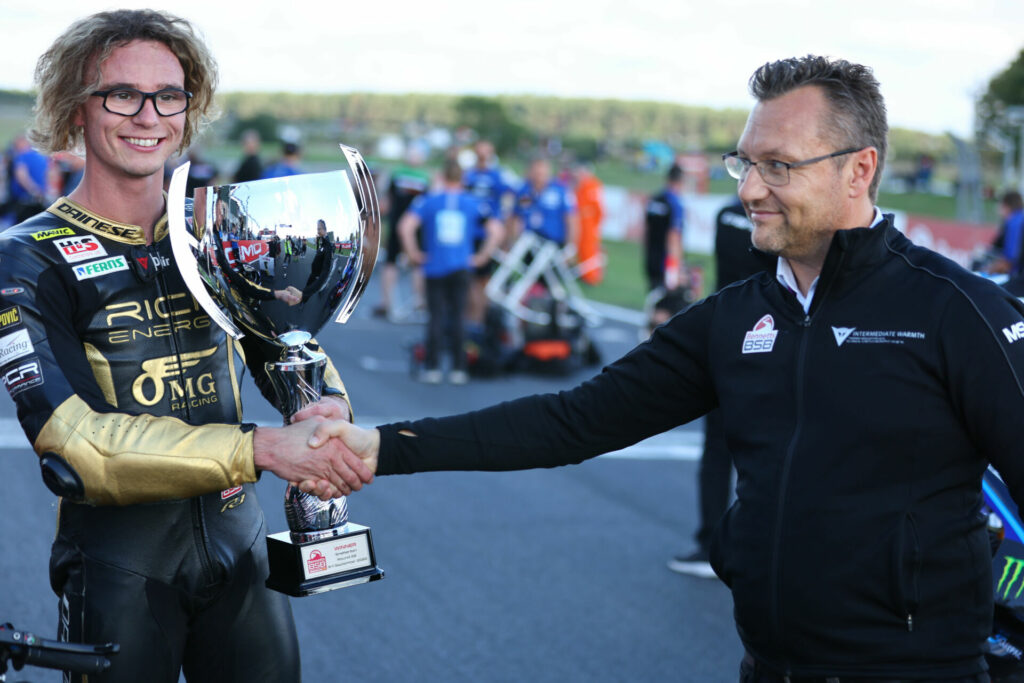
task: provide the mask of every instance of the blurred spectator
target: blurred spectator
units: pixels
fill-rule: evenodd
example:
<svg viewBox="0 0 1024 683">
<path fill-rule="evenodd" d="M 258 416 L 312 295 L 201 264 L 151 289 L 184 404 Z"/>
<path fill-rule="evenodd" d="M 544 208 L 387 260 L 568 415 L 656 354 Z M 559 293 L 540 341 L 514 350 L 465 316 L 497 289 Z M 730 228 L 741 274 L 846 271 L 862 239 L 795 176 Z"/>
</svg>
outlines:
<svg viewBox="0 0 1024 683">
<path fill-rule="evenodd" d="M 373 312 L 376 317 L 392 317 L 394 292 L 398 281 L 398 257 L 402 249 L 398 229 L 399 221 L 415 198 L 427 192 L 430 187 L 431 181 L 429 174 L 421 167 L 426 160 L 420 145 L 408 145 L 406 157 L 406 165 L 397 167 L 392 170 L 382 209 L 387 215 L 388 232 L 386 246 L 386 255 L 380 288 L 381 300 Z M 413 287 L 418 306 L 422 298 L 423 285 L 418 269 L 414 273 Z"/>
<path fill-rule="evenodd" d="M 259 156 L 261 141 L 259 134 L 256 130 L 250 129 L 243 132 L 241 138 L 243 154 L 243 158 L 236 171 L 233 178 L 234 183 L 246 182 L 263 178 L 263 167 Z"/>
<path fill-rule="evenodd" d="M 85 164 L 85 159 L 71 152 L 65 151 L 56 153 L 52 158 L 56 165 L 56 170 L 59 176 L 58 180 L 60 185 L 60 194 L 66 196 L 72 192 L 77 186 L 81 180 L 84 172 Z"/>
<path fill-rule="evenodd" d="M 474 146 L 475 164 L 464 173 L 463 182 L 466 189 L 488 206 L 491 216 L 500 220 L 504 220 L 506 212 L 504 208 L 505 198 L 510 196 L 515 190 L 505 182 L 503 170 L 496 162 L 494 147 L 490 141 L 481 138 Z M 467 318 L 471 324 L 482 325 L 487 305 L 487 298 L 484 291 L 487 282 L 494 269 L 494 261 L 489 261 L 474 270 L 471 280 L 467 310 Z M 474 246 L 478 248 L 485 236 L 482 230 L 477 232 Z"/>
<path fill-rule="evenodd" d="M 24 136 L 18 135 L 13 142 L 9 182 L 9 195 L 7 209 L 4 213 L 13 213 L 15 223 L 19 223 L 44 210 L 47 199 L 47 187 L 50 161 L 47 157 L 33 148 Z"/>
<path fill-rule="evenodd" d="M 673 290 L 685 283 L 685 266 L 682 239 L 684 220 L 684 211 L 681 201 L 681 195 L 683 187 L 683 171 L 678 165 L 673 165 L 669 170 L 666 177 L 666 184 L 662 191 L 650 198 L 647 204 L 645 214 L 645 271 L 647 276 L 649 292 L 661 288 Z"/>
<path fill-rule="evenodd" d="M 577 258 L 581 271 L 580 279 L 591 285 L 599 285 L 603 278 L 604 264 L 601 249 L 601 223 L 603 216 L 602 194 L 603 186 L 590 167 L 582 162 L 574 167 L 572 175 L 575 187 L 575 193 L 579 218 L 579 236 L 577 246 Z"/>
<path fill-rule="evenodd" d="M 425 275 L 429 317 L 427 329 L 425 368 L 421 376 L 422 381 L 435 384 L 441 382 L 440 349 L 446 338 L 452 366 L 449 379 L 454 385 L 468 382 L 467 361 L 465 356 L 463 317 L 471 269 L 486 263 L 501 237 L 501 225 L 492 215 L 488 204 L 463 189 L 462 171 L 456 159 L 449 159 L 444 163 L 441 189 L 415 198 L 399 223 L 398 230 L 402 243 L 411 263 L 422 266 Z M 474 253 L 474 236 L 480 224 L 484 225 L 486 236 L 478 250 Z M 423 250 L 417 243 L 416 231 L 422 231 Z"/>
<path fill-rule="evenodd" d="M 988 273 L 1000 274 L 1006 274 L 1012 277 L 1020 276 L 1024 270 L 1022 260 L 1022 242 L 1024 242 L 1024 202 L 1019 192 L 1012 190 L 1004 193 L 999 204 L 999 210 L 1002 221 L 999 231 L 991 247 L 991 257 L 985 269 Z"/>
<path fill-rule="evenodd" d="M 197 147 L 194 147 L 189 150 L 187 159 L 190 163 L 186 184 L 186 197 L 193 197 L 195 189 L 211 186 L 215 184 L 218 174 L 218 169 L 213 164 L 208 162 L 203 158 L 202 150 Z"/>
<path fill-rule="evenodd" d="M 286 142 L 282 144 L 282 154 L 281 158 L 263 170 L 263 178 L 275 178 L 301 174 L 301 148 L 296 142 Z"/>
<path fill-rule="evenodd" d="M 929 154 L 921 154 L 918 160 L 918 164 L 914 181 L 915 189 L 918 191 L 927 193 L 931 191 L 931 183 L 934 165 L 934 160 Z"/>
<path fill-rule="evenodd" d="M 544 157 L 533 159 L 528 168 L 526 181 L 516 195 L 514 208 L 512 238 L 514 239 L 524 230 L 532 231 L 563 246 L 569 244 L 575 246 L 578 239 L 579 225 L 575 198 L 563 185 L 552 179 L 551 163 Z"/>
</svg>

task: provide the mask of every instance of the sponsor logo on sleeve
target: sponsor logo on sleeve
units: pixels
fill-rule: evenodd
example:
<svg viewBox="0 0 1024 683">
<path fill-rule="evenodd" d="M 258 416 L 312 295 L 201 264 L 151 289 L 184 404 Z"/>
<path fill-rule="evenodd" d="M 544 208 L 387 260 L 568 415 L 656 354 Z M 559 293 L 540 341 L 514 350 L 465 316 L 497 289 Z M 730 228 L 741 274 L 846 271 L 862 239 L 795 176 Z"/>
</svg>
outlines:
<svg viewBox="0 0 1024 683">
<path fill-rule="evenodd" d="M 13 296 L 21 294 L 25 292 L 24 288 L 18 287 L 12 287 L 0 289 L 0 295 L 5 296 Z"/>
<path fill-rule="evenodd" d="M 68 227 L 64 227 L 58 228 L 31 233 L 34 240 L 39 241 L 51 239 L 58 237 L 75 235 L 74 230 Z"/>
<path fill-rule="evenodd" d="M 0 331 L 20 324 L 22 320 L 19 307 L 15 306 L 4 310 L 0 310 Z"/>
<path fill-rule="evenodd" d="M 0 366 L 1 366 L 13 360 L 32 354 L 35 350 L 32 344 L 27 330 L 20 330 L 0 338 Z"/>
<path fill-rule="evenodd" d="M 778 331 L 774 329 L 774 318 L 769 314 L 762 317 L 754 326 L 752 330 L 746 332 L 742 348 L 742 354 L 763 353 L 767 353 L 772 351 L 777 337 Z"/>
<path fill-rule="evenodd" d="M 1024 337 L 1024 321 L 1022 321 L 1001 329 L 1008 343 L 1012 344 Z"/>
<path fill-rule="evenodd" d="M 104 276 L 116 271 L 128 270 L 128 266 L 126 260 L 123 256 L 115 256 L 110 258 L 74 266 L 74 270 L 76 277 L 79 281 L 86 279 Z"/>
<path fill-rule="evenodd" d="M 43 384 L 43 374 L 38 360 L 35 359 L 21 364 L 9 370 L 3 375 L 2 380 L 10 395 L 13 398 L 26 390 Z"/>
<path fill-rule="evenodd" d="M 85 235 L 55 240 L 54 244 L 66 262 L 75 263 L 107 255 L 105 248 L 94 236 Z"/>
</svg>

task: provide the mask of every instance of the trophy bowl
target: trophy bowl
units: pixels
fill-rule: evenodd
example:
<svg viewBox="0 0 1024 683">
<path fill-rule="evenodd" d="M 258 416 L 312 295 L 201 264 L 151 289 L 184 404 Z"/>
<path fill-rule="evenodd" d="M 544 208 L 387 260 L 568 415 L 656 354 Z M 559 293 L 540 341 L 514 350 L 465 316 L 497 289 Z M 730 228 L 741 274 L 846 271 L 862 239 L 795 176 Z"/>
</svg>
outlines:
<svg viewBox="0 0 1024 683">
<path fill-rule="evenodd" d="M 306 346 L 328 321 L 347 322 L 364 291 L 375 264 L 379 243 L 379 209 L 371 175 L 357 149 L 341 145 L 348 169 L 197 188 L 190 204 L 185 196 L 189 163 L 175 169 L 168 192 L 169 231 L 175 260 L 187 287 L 209 316 L 234 339 L 249 335 L 277 350 L 278 360 L 264 366 L 275 396 L 274 404 L 288 424 L 293 413 L 322 397 L 327 356 Z M 383 571 L 377 566 L 369 528 L 349 522 L 346 498 L 322 501 L 289 485 L 284 495 L 289 531 L 268 535 L 269 587 L 297 597 L 383 578 Z"/>
</svg>

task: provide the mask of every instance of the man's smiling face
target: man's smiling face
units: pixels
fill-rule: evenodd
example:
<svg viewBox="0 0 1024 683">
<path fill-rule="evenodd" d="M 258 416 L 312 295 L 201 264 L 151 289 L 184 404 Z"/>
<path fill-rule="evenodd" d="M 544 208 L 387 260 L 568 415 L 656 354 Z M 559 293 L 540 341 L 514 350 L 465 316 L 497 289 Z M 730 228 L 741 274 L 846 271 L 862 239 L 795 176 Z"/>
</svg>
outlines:
<svg viewBox="0 0 1024 683">
<path fill-rule="evenodd" d="M 102 97 L 89 97 L 79 111 L 75 123 L 83 126 L 88 173 L 98 173 L 115 179 L 127 177 L 140 178 L 163 172 L 164 163 L 180 146 L 187 116 L 186 112 L 166 117 L 158 115 L 152 100 L 147 98 L 141 111 L 134 116 L 122 116 L 104 110 Z M 184 89 L 184 72 L 178 59 L 164 43 L 152 41 L 134 41 L 111 50 L 109 57 L 100 64 L 101 80 L 97 90 L 108 90 L 120 87 L 128 87 L 151 93 L 169 87 Z"/>
</svg>

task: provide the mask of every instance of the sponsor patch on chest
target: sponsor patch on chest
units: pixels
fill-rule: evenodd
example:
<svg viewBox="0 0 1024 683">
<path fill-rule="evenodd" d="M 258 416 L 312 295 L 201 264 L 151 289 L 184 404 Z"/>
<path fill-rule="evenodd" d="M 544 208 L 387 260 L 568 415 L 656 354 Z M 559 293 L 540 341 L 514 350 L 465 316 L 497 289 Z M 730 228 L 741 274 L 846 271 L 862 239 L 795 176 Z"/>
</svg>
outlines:
<svg viewBox="0 0 1024 683">
<path fill-rule="evenodd" d="M 115 256 L 110 258 L 78 265 L 74 266 L 74 272 L 76 277 L 79 281 L 83 280 L 107 275 L 113 272 L 124 270 L 128 270 L 128 265 L 124 256 Z"/>
<path fill-rule="evenodd" d="M 53 243 L 66 262 L 75 263 L 107 255 L 106 250 L 96 237 L 89 235 L 85 235 L 55 240 Z"/>
<path fill-rule="evenodd" d="M 754 326 L 752 330 L 746 332 L 742 347 L 742 354 L 763 353 L 767 353 L 772 351 L 777 337 L 778 332 L 774 327 L 774 318 L 769 314 L 762 317 Z"/>
<path fill-rule="evenodd" d="M 886 344 L 901 345 L 918 340 L 924 340 L 926 336 L 925 332 L 912 330 L 864 330 L 854 327 L 843 327 L 831 326 L 837 348 L 850 344 Z"/>
</svg>

